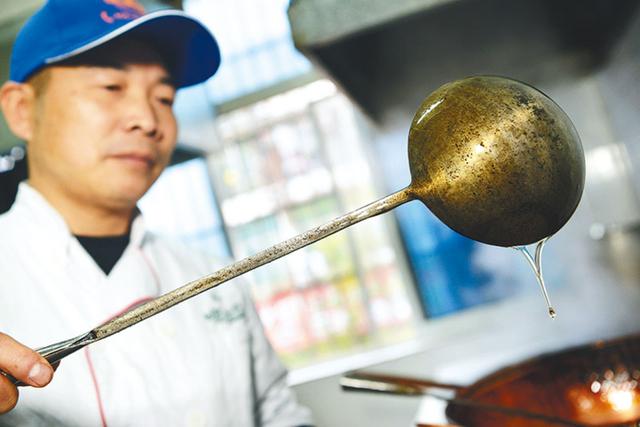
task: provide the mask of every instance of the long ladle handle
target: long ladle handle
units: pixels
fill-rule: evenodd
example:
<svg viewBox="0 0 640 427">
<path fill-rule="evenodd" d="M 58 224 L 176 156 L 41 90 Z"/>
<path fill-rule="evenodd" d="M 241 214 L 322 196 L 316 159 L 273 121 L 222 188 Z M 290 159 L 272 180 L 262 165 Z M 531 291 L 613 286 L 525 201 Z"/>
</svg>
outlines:
<svg viewBox="0 0 640 427">
<path fill-rule="evenodd" d="M 273 261 L 368 218 L 384 213 L 414 198 L 409 189 L 406 188 L 307 231 L 236 262 L 219 270 L 165 294 L 103 324 L 92 331 L 95 337 L 95 341 L 105 338 L 167 309 L 177 304 L 256 268 Z"/>
<path fill-rule="evenodd" d="M 244 258 L 213 273 L 191 282 L 128 311 L 106 322 L 83 335 L 38 349 L 37 351 L 52 364 L 84 347 L 121 331 L 188 299 L 263 265 L 273 261 L 366 219 L 382 214 L 415 198 L 408 187 L 332 220 L 324 224 L 263 250 L 257 254 Z M 6 376 L 15 384 L 20 386 L 24 384 L 0 370 L 0 375 Z"/>
<path fill-rule="evenodd" d="M 550 424 L 558 425 L 586 427 L 586 425 L 570 420 L 517 408 L 487 403 L 468 398 L 450 397 L 438 392 L 443 390 L 452 391 L 463 391 L 465 387 L 434 382 L 420 379 L 359 372 L 354 372 L 343 376 L 340 380 L 340 384 L 343 390 L 351 391 L 383 393 L 410 396 L 430 396 L 447 402 L 451 404 L 482 411 L 498 413 L 513 417 L 543 421 Z"/>
</svg>

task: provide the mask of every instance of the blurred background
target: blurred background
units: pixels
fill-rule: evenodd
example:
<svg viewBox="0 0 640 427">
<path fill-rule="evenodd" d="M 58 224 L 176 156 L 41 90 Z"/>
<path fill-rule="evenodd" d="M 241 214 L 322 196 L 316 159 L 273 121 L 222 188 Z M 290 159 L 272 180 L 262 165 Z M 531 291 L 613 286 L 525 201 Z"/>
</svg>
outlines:
<svg viewBox="0 0 640 427">
<path fill-rule="evenodd" d="M 168 170 L 139 204 L 154 232 L 185 240 L 216 257 L 239 259 L 402 188 L 410 182 L 406 139 L 413 114 L 425 96 L 445 82 L 476 74 L 504 75 L 533 84 L 554 99 L 572 118 L 581 137 L 587 161 L 587 183 L 583 200 L 572 220 L 546 245 L 544 263 L 545 278 L 559 318 L 550 321 L 532 271 L 517 251 L 480 244 L 452 232 L 418 202 L 407 204 L 382 217 L 371 219 L 248 274 L 247 278 L 269 339 L 291 371 L 290 379 L 302 401 L 314 410 L 319 425 L 408 425 L 415 419 L 441 420 L 442 407 L 425 399 L 343 394 L 336 383 L 340 373 L 366 367 L 466 384 L 499 367 L 539 353 L 640 330 L 640 225 L 640 0 L 349 0 L 170 0 L 144 3 L 147 8 L 179 7 L 198 18 L 216 35 L 222 50 L 222 68 L 212 80 L 181 92 L 175 108 L 180 122 L 179 147 Z M 25 150 L 0 120 L 0 212 L 10 208 L 18 182 L 26 177 Z M 0 0 L 0 81 L 7 80 L 10 46 L 20 25 L 42 2 L 38 0 Z"/>
</svg>

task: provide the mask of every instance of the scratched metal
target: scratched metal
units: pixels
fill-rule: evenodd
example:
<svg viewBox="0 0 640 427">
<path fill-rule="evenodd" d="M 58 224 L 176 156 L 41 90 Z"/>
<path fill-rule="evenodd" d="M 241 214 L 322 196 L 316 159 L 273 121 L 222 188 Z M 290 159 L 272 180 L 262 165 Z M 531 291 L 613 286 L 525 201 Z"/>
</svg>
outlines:
<svg viewBox="0 0 640 427">
<path fill-rule="evenodd" d="M 535 243 L 557 232 L 569 219 L 578 205 L 584 188 L 585 165 L 583 152 L 579 137 L 571 121 L 558 105 L 540 91 L 523 83 L 499 77 L 484 76 L 459 80 L 440 87 L 423 102 L 413 120 L 409 135 L 409 158 L 412 180 L 411 189 L 436 216 L 455 231 L 480 242 L 508 247 Z"/>
</svg>

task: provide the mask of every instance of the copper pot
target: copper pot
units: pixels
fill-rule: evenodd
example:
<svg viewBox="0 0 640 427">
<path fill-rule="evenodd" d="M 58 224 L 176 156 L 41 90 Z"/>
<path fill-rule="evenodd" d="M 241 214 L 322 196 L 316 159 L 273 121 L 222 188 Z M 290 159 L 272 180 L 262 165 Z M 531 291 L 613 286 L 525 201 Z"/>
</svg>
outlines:
<svg viewBox="0 0 640 427">
<path fill-rule="evenodd" d="M 600 342 L 542 355 L 499 370 L 466 387 L 446 384 L 413 378 L 397 377 L 359 372 L 346 375 L 343 379 L 356 378 L 369 378 L 371 389 L 398 394 L 421 394 L 442 397 L 438 392 L 445 389 L 454 391 L 454 397 L 444 399 L 450 401 L 445 412 L 449 420 L 458 425 L 480 427 L 537 427 L 563 425 L 586 426 L 640 426 L 640 334 L 605 342 Z M 382 384 L 400 388 L 383 390 Z M 380 386 L 373 386 L 376 380 Z"/>
</svg>

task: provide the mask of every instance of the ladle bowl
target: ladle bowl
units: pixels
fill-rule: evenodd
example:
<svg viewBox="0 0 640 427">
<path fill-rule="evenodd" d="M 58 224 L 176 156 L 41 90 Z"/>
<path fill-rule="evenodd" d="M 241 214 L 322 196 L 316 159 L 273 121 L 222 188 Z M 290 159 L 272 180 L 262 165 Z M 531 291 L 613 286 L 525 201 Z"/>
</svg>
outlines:
<svg viewBox="0 0 640 427">
<path fill-rule="evenodd" d="M 584 156 L 579 137 L 569 118 L 554 101 L 536 89 L 521 82 L 499 77 L 480 75 L 446 84 L 435 91 L 422 103 L 413 120 L 409 134 L 409 161 L 412 179 L 409 189 L 411 194 L 422 201 L 438 218 L 455 231 L 474 240 L 493 245 L 509 247 L 534 243 L 554 234 L 568 221 L 578 205 L 583 191 L 585 172 Z"/>
<path fill-rule="evenodd" d="M 410 185 L 397 192 L 233 263 L 213 273 L 191 282 L 118 316 L 80 336 L 39 349 L 40 354 L 53 363 L 85 346 L 110 336 L 203 292 L 366 219 L 384 213 L 409 201 L 419 199 L 447 225 L 462 234 L 484 243 L 503 246 L 520 246 L 540 241 L 558 231 L 570 217 L 578 205 L 584 185 L 584 158 L 578 135 L 566 114 L 550 99 L 534 88 L 513 80 L 497 77 L 473 77 L 444 85 L 427 98 L 417 112 L 409 131 L 409 161 L 412 178 Z M 529 256 L 548 303 L 539 265 L 542 248 L 542 242 L 537 247 L 535 260 Z M 553 309 L 549 306 L 550 315 L 554 315 Z"/>
</svg>

